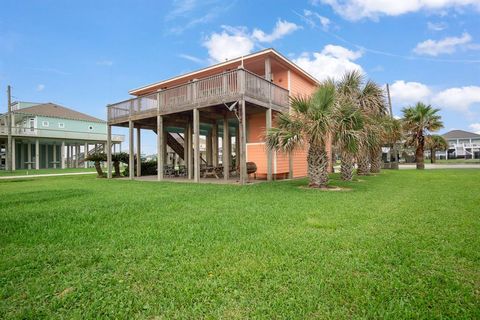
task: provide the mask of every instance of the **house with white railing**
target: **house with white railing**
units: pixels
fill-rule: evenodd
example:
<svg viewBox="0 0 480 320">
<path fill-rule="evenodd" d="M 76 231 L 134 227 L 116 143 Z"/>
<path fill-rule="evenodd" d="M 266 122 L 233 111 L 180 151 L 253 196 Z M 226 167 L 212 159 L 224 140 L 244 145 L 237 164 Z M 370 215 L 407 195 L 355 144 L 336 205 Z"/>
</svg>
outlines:
<svg viewBox="0 0 480 320">
<path fill-rule="evenodd" d="M 107 126 L 105 121 L 57 104 L 49 103 L 15 102 L 11 106 L 11 113 L 0 114 L 0 169 L 14 170 L 19 169 L 69 168 L 88 167 L 89 163 L 85 159 L 88 154 L 103 151 L 107 138 Z M 118 149 L 125 138 L 121 135 L 112 135 L 112 144 Z M 12 147 L 9 153 L 8 142 L 9 131 L 11 135 Z M 7 168 L 8 158 L 12 159 L 11 168 Z M 8 122 L 10 117 L 10 127 Z"/>
<path fill-rule="evenodd" d="M 442 135 L 449 144 L 448 150 L 446 150 L 445 155 L 446 159 L 454 159 L 458 158 L 473 159 L 480 159 L 480 134 L 478 134 L 461 130 L 452 130 Z"/>
</svg>

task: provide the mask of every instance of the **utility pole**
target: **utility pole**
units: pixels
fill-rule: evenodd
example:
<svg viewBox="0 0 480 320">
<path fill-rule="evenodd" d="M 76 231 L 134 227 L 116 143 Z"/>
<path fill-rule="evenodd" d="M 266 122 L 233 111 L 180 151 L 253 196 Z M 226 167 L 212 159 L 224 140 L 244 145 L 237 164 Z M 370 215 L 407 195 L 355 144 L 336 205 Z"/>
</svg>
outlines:
<svg viewBox="0 0 480 320">
<path fill-rule="evenodd" d="M 393 117 L 394 119 L 392 106 L 390 92 L 389 88 L 389 84 L 387 83 L 386 85 L 388 101 L 390 113 L 390 115 L 393 120 Z M 394 153 L 395 164 L 395 168 L 391 168 L 394 169 L 398 169 L 398 164 L 399 166 L 398 159 L 398 155 L 396 145 L 397 141 L 394 141 L 393 143 L 392 150 Z"/>
<path fill-rule="evenodd" d="M 7 171 L 12 169 L 12 164 L 14 160 L 13 158 L 12 160 L 12 152 L 13 148 L 12 143 L 12 117 L 11 112 L 12 114 L 11 105 L 11 88 L 8 84 L 7 89 L 8 106 L 7 119 L 7 130 L 8 138 L 6 152 L 7 150 L 6 167 Z"/>
</svg>

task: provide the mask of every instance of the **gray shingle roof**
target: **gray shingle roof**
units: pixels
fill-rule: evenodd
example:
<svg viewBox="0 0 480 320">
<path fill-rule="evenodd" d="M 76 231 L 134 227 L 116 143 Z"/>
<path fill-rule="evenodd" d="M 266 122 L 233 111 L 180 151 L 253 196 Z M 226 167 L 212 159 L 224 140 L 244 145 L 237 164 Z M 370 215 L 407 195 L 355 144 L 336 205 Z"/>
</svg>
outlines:
<svg viewBox="0 0 480 320">
<path fill-rule="evenodd" d="M 475 133 L 469 132 L 462 130 L 453 130 L 441 135 L 446 139 L 463 139 L 476 138 L 480 138 L 480 135 Z"/>
<path fill-rule="evenodd" d="M 53 103 L 43 103 L 45 104 L 40 104 L 30 107 L 20 109 L 15 112 L 19 113 L 23 113 L 41 116 L 54 117 L 66 119 L 77 120 L 89 121 L 94 122 L 100 122 L 104 123 L 105 121 L 88 115 Z"/>
</svg>

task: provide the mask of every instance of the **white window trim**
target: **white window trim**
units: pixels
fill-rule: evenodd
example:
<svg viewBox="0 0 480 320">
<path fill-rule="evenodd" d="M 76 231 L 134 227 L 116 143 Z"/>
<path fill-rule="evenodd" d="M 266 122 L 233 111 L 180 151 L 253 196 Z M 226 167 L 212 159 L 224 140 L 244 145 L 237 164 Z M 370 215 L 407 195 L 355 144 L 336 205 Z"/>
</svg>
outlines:
<svg viewBox="0 0 480 320">
<path fill-rule="evenodd" d="M 89 125 L 88 128 L 90 131 L 93 131 L 94 129 L 93 125 Z"/>
<path fill-rule="evenodd" d="M 49 127 L 49 121 L 42 121 L 42 126 L 45 127 Z"/>
<path fill-rule="evenodd" d="M 65 123 L 58 123 L 58 127 L 61 128 L 65 128 Z"/>
</svg>

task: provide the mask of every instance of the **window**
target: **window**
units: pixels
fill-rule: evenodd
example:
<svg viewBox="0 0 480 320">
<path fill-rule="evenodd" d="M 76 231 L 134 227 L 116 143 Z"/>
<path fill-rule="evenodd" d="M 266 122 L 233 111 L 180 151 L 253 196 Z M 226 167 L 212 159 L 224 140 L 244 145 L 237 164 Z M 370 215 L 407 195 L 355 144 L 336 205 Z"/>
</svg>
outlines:
<svg viewBox="0 0 480 320">
<path fill-rule="evenodd" d="M 42 121 L 42 126 L 45 127 L 49 127 L 49 122 L 47 121 Z"/>
<path fill-rule="evenodd" d="M 34 118 L 30 118 L 29 120 L 29 124 L 30 130 L 31 132 L 35 131 L 35 120 Z"/>
<path fill-rule="evenodd" d="M 91 125 L 90 124 L 88 128 L 91 132 L 93 130 L 93 126 Z"/>
<path fill-rule="evenodd" d="M 61 128 L 65 128 L 65 124 L 63 123 L 58 123 L 58 127 Z"/>
</svg>

